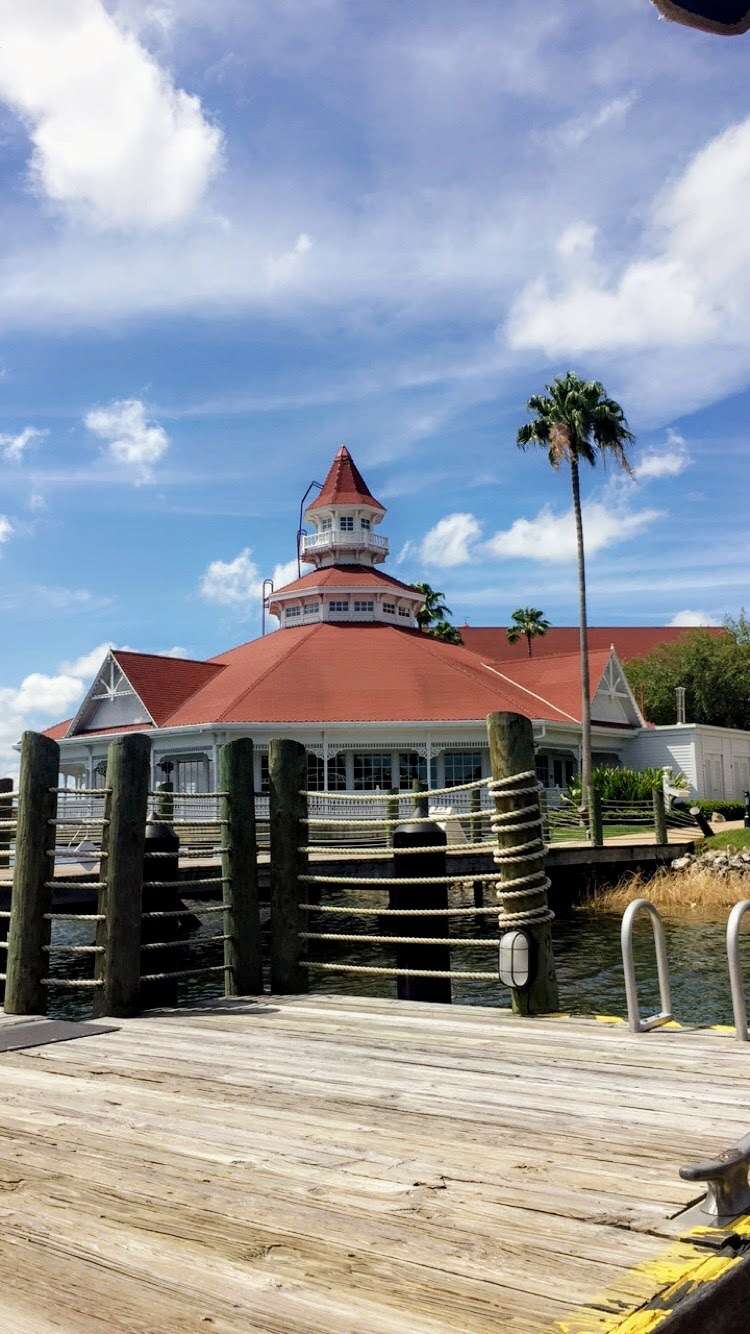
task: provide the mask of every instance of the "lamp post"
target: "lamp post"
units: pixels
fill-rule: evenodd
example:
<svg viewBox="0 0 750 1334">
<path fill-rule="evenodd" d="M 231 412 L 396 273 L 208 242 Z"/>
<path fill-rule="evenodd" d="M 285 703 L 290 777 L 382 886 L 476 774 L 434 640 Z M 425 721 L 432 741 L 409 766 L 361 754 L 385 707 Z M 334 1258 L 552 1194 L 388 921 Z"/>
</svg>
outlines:
<svg viewBox="0 0 750 1334">
<path fill-rule="evenodd" d="M 270 596 L 274 590 L 273 579 L 267 578 L 263 580 L 262 589 L 262 637 L 264 637 L 266 632 L 266 614 Z"/>
</svg>

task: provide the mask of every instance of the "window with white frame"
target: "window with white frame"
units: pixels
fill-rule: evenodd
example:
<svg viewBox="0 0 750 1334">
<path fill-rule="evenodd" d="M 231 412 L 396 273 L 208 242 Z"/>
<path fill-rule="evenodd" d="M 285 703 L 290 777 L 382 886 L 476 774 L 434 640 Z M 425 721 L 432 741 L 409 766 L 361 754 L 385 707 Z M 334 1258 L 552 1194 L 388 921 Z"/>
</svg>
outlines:
<svg viewBox="0 0 750 1334">
<path fill-rule="evenodd" d="M 316 602 L 308 602 L 304 604 L 304 615 L 307 616 L 313 614 L 317 612 L 319 608 L 319 604 Z"/>
<path fill-rule="evenodd" d="M 347 790 L 346 758 L 344 754 L 336 754 L 334 755 L 329 755 L 327 765 L 327 789 L 331 791 L 343 791 Z"/>
<path fill-rule="evenodd" d="M 330 517 L 322 519 L 319 523 L 319 531 L 323 532 L 331 530 L 332 526 L 332 521 Z"/>
<path fill-rule="evenodd" d="M 354 791 L 390 790 L 392 786 L 392 761 L 390 752 L 375 752 L 373 753 L 355 753 L 353 757 Z"/>
<path fill-rule="evenodd" d="M 329 612 L 348 612 L 349 608 L 349 604 L 348 600 L 334 600 L 329 602 L 328 606 Z"/>
<path fill-rule="evenodd" d="M 321 791 L 324 787 L 324 765 L 323 758 L 313 752 L 308 751 L 306 756 L 307 764 L 307 789 L 310 791 Z"/>
<path fill-rule="evenodd" d="M 396 614 L 396 604 L 391 602 L 383 602 L 383 610 L 385 614 L 394 615 Z"/>
<path fill-rule="evenodd" d="M 411 618 L 411 612 L 409 607 L 404 606 L 400 605 L 398 609 L 398 613 L 400 617 L 405 618 Z"/>
<path fill-rule="evenodd" d="M 482 758 L 480 752 L 470 751 L 446 751 L 444 758 L 445 772 L 445 787 L 451 787 L 480 780 L 482 776 Z"/>
<path fill-rule="evenodd" d="M 409 789 L 414 781 L 418 780 L 423 783 L 427 783 L 427 764 L 426 757 L 415 752 L 400 752 L 398 757 L 399 765 L 399 789 Z M 429 787 L 437 787 L 436 759 L 432 758 L 430 765 L 430 776 Z"/>
<path fill-rule="evenodd" d="M 340 531 L 347 532 L 353 531 L 354 527 L 354 520 L 353 516 L 340 516 L 339 521 L 339 525 Z"/>
<path fill-rule="evenodd" d="M 299 605 L 287 607 L 285 610 L 285 616 L 287 619 L 298 618 L 301 614 L 301 609 Z"/>
<path fill-rule="evenodd" d="M 361 529 L 368 531 L 371 529 L 371 520 L 368 518 L 361 518 Z"/>
<path fill-rule="evenodd" d="M 370 600 L 355 600 L 353 605 L 354 607 L 354 612 L 365 613 L 374 613 L 374 601 Z"/>
</svg>

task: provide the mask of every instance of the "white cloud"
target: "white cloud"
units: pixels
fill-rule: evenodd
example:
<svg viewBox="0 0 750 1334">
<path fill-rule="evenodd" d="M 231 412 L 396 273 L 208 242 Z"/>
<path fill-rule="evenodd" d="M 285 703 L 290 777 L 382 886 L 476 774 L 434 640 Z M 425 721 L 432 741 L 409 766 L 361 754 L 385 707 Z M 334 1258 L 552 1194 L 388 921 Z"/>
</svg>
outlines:
<svg viewBox="0 0 750 1334">
<path fill-rule="evenodd" d="M 481 527 L 477 519 L 470 513 L 457 512 L 442 518 L 424 537 L 420 546 L 420 553 L 422 560 L 429 564 L 441 567 L 455 567 L 469 562 L 472 558 L 472 548 L 481 531 Z"/>
<path fill-rule="evenodd" d="M 82 678 L 88 681 L 92 678 L 101 666 L 109 650 L 116 646 L 111 640 L 101 643 L 72 661 L 65 661 L 61 663 L 60 670 L 68 676 Z"/>
<path fill-rule="evenodd" d="M 221 134 L 206 120 L 199 99 L 178 88 L 132 33 L 122 30 L 99 0 L 0 0 L 0 95 L 24 120 L 32 143 L 31 174 L 38 187 L 54 202 L 84 210 L 89 218 L 102 225 L 123 228 L 161 227 L 181 220 L 193 211 L 220 159 Z"/>
<path fill-rule="evenodd" d="M 671 428 L 667 432 L 666 445 L 660 449 L 652 449 L 643 453 L 634 468 L 635 477 L 639 480 L 652 480 L 680 475 L 690 464 L 690 457 L 686 440 L 680 433 Z"/>
<path fill-rule="evenodd" d="M 272 576 L 273 583 L 275 590 L 280 588 L 298 578 L 298 567 L 296 557 L 286 562 L 277 564 L 274 568 Z"/>
<path fill-rule="evenodd" d="M 226 606 L 244 606 L 262 597 L 262 577 L 256 564 L 253 560 L 251 549 L 247 546 L 231 561 L 214 560 L 209 564 L 201 579 L 199 587 L 200 596 L 206 601 Z"/>
<path fill-rule="evenodd" d="M 84 687 L 82 681 L 64 673 L 54 676 L 33 672 L 23 679 L 18 687 L 0 687 L 0 775 L 14 775 L 18 768 L 18 756 L 14 748 L 24 730 L 30 728 L 36 730 L 45 727 L 67 715 L 82 696 Z"/>
<path fill-rule="evenodd" d="M 569 119 L 549 132 L 536 136 L 556 148 L 560 146 L 571 149 L 579 148 L 599 130 L 610 124 L 623 121 L 637 100 L 637 93 L 631 92 L 611 99 L 591 111 Z"/>
<path fill-rule="evenodd" d="M 403 545 L 396 558 L 395 564 L 400 566 L 415 553 L 416 545 L 412 540 L 407 540 Z"/>
<path fill-rule="evenodd" d="M 36 492 L 32 492 L 27 501 L 28 509 L 34 513 L 38 513 L 44 511 L 47 507 L 47 502 L 44 496 L 40 493 Z"/>
<path fill-rule="evenodd" d="M 179 659 L 184 659 L 189 657 L 188 650 L 184 647 L 179 645 L 175 645 L 169 648 L 156 650 L 158 656 L 164 656 Z"/>
<path fill-rule="evenodd" d="M 486 551 L 497 557 L 522 558 L 553 563 L 575 560 L 577 551 L 573 510 L 555 514 L 550 506 L 546 506 L 532 519 L 518 518 L 507 530 L 496 533 L 486 544 Z M 593 502 L 584 507 L 584 542 L 587 555 L 591 555 L 608 547 L 636 536 L 660 517 L 660 511 L 652 509 L 633 511 L 621 508 L 610 508 L 602 502 Z"/>
<path fill-rule="evenodd" d="M 138 399 L 114 400 L 109 405 L 96 408 L 88 412 L 85 418 L 86 427 L 107 443 L 109 455 L 117 462 L 132 470 L 136 484 L 151 482 L 153 466 L 164 456 L 169 446 L 169 437 L 162 427 L 147 420 L 145 405 Z"/>
<path fill-rule="evenodd" d="M 13 526 L 10 520 L 4 515 L 0 514 L 0 544 L 7 542 L 13 534 Z"/>
<path fill-rule="evenodd" d="M 693 627 L 718 626 L 721 622 L 707 613 L 701 611 L 689 609 L 685 609 L 675 614 L 668 625 L 675 627 Z"/>
<path fill-rule="evenodd" d="M 49 431 L 28 426 L 15 435 L 0 433 L 0 453 L 8 462 L 20 462 L 28 446 L 47 436 Z"/>
<path fill-rule="evenodd" d="M 565 259 L 583 255 L 589 256 L 593 253 L 597 232 L 596 226 L 582 221 L 568 225 L 561 235 L 556 246 L 557 252 Z"/>
<path fill-rule="evenodd" d="M 640 249 L 619 274 L 601 268 L 593 275 L 587 258 L 585 271 L 579 274 L 567 271 L 556 289 L 544 278 L 532 280 L 518 297 L 507 323 L 507 337 L 513 348 L 543 348 L 549 356 L 618 349 L 701 346 L 713 342 L 729 346 L 747 340 L 750 299 L 750 229 L 736 224 L 750 212 L 750 118 L 725 130 L 697 153 L 674 184 L 653 201 Z"/>
</svg>

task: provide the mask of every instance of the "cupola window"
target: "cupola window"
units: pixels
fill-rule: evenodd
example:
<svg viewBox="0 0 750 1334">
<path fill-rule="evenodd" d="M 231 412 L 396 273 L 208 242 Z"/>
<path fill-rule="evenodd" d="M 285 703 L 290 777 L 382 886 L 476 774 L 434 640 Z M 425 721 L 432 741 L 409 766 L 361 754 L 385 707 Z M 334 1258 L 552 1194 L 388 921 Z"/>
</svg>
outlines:
<svg viewBox="0 0 750 1334">
<path fill-rule="evenodd" d="M 354 521 L 353 516 L 340 516 L 339 522 L 340 530 L 344 532 L 351 532 L 354 528 Z"/>
<path fill-rule="evenodd" d="M 287 607 L 285 610 L 285 617 L 289 619 L 301 616 L 301 609 L 299 605 L 295 606 Z"/>
<path fill-rule="evenodd" d="M 354 600 L 354 612 L 365 613 L 374 613 L 374 601 L 366 600 L 368 601 Z"/>
<path fill-rule="evenodd" d="M 329 612 L 348 612 L 349 608 L 349 604 L 348 600 L 336 600 L 329 602 Z"/>
<path fill-rule="evenodd" d="M 371 529 L 371 522 L 369 518 L 361 518 L 361 529 L 368 531 Z"/>
<path fill-rule="evenodd" d="M 383 602 L 383 610 L 385 614 L 396 615 L 396 604 L 392 602 Z"/>
<path fill-rule="evenodd" d="M 409 618 L 411 614 L 409 608 L 404 606 L 399 606 L 398 611 L 399 616 L 403 618 Z"/>
</svg>

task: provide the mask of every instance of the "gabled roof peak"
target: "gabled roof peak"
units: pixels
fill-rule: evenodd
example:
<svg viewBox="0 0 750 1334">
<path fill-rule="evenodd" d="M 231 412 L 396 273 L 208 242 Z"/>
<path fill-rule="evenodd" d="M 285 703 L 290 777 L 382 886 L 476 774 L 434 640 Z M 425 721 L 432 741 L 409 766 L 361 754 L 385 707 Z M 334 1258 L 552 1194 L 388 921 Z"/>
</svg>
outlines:
<svg viewBox="0 0 750 1334">
<path fill-rule="evenodd" d="M 308 507 L 308 512 L 333 505 L 352 505 L 363 504 L 372 508 L 385 512 L 384 507 L 374 498 L 355 463 L 347 446 L 342 444 L 335 454 L 319 495 Z"/>
</svg>

